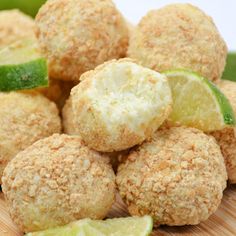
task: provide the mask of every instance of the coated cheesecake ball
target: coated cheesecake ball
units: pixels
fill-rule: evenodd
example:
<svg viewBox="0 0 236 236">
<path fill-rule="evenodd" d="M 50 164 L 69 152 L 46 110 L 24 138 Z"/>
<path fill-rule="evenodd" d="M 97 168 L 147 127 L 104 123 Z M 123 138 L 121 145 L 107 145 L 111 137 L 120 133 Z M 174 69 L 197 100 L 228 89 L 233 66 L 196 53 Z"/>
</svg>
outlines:
<svg viewBox="0 0 236 236">
<path fill-rule="evenodd" d="M 98 219 L 103 219 L 106 215 L 114 202 L 115 196 L 115 176 L 109 161 L 108 157 L 91 150 L 76 136 L 72 136 L 55 134 L 53 136 L 40 140 L 20 153 L 9 163 L 4 172 L 2 187 L 12 220 L 16 223 L 23 232 L 32 232 L 63 225 L 76 220 L 85 218 Z"/>
<path fill-rule="evenodd" d="M 196 72 L 210 80 L 216 80 L 220 78 L 224 69 L 227 55 L 227 48 L 225 43 L 217 29 L 212 19 L 198 8 L 189 4 L 170 4 L 158 10 L 152 10 L 145 16 L 142 19 L 132 34 L 129 45 L 128 56 L 136 60 L 145 66 L 160 72 L 172 69 L 187 69 Z"/>
<path fill-rule="evenodd" d="M 116 8 L 114 4 L 111 0 L 50 0 L 43 5 L 36 17 L 37 35 L 42 51 L 48 59 L 49 67 L 50 77 L 55 78 L 59 78 L 65 80 L 79 80 L 80 75 L 84 72 L 93 69 L 98 65 L 108 60 L 125 56 L 128 44 L 129 31 L 124 18 Z"/>
<path fill-rule="evenodd" d="M 121 195 L 128 207 L 130 214 L 139 216 L 150 215 L 153 217 L 155 225 L 168 225 L 172 226 L 189 225 L 195 225 L 205 220 L 217 210 L 223 196 L 223 191 L 226 186 L 227 175 L 222 154 L 214 138 L 205 134 L 197 129 L 180 127 L 174 127 L 169 129 L 164 129 L 157 131 L 151 140 L 144 143 L 135 150 L 130 153 L 126 161 L 119 166 L 116 181 Z"/>
</svg>

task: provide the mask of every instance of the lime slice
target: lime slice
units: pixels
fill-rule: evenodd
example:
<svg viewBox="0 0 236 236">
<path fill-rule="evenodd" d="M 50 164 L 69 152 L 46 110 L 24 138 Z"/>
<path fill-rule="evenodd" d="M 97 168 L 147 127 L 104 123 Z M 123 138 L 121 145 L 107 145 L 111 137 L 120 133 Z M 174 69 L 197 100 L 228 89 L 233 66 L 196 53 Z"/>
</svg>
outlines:
<svg viewBox="0 0 236 236">
<path fill-rule="evenodd" d="M 222 76 L 222 80 L 223 79 L 229 80 L 236 81 L 236 52 L 230 52 L 227 57 L 226 66 L 224 72 Z"/>
<path fill-rule="evenodd" d="M 40 54 L 37 46 L 36 39 L 25 39 L 16 42 L 5 48 L 0 51 L 0 91 L 9 91 L 29 89 L 48 86 L 48 79 L 47 64 L 46 60 Z"/>
<path fill-rule="evenodd" d="M 37 13 L 42 4 L 43 4 L 47 1 L 45 0 L 1 0 L 0 3 L 0 10 L 10 9 L 14 9 L 18 8 L 19 9 L 27 14 L 28 14 L 34 17 Z"/>
<path fill-rule="evenodd" d="M 169 118 L 170 123 L 178 124 L 193 127 L 200 129 L 204 131 L 208 131 L 221 130 L 227 126 L 235 124 L 235 119 L 232 107 L 226 97 L 220 91 L 215 85 L 206 79 L 194 73 L 188 71 L 182 70 L 174 70 L 163 73 L 168 77 L 170 86 L 172 91 L 173 101 L 173 110 Z"/>
<path fill-rule="evenodd" d="M 92 221 L 90 225 L 94 228 L 103 233 L 103 235 L 108 235 L 121 236 L 125 235 L 140 236 L 147 236 L 151 234 L 153 226 L 153 221 L 151 217 L 149 216 L 146 216 L 142 217 L 132 217 L 122 218 L 108 219 L 105 221 Z"/>
<path fill-rule="evenodd" d="M 25 236 L 56 236 L 54 235 L 61 236 L 112 236 L 146 236 L 150 235 L 152 231 L 153 223 L 151 216 L 145 216 L 143 217 L 132 217 L 122 218 L 108 219 L 104 221 L 100 220 L 95 220 L 85 219 L 75 222 L 69 224 L 65 226 L 55 228 L 39 232 L 29 233 Z"/>
</svg>

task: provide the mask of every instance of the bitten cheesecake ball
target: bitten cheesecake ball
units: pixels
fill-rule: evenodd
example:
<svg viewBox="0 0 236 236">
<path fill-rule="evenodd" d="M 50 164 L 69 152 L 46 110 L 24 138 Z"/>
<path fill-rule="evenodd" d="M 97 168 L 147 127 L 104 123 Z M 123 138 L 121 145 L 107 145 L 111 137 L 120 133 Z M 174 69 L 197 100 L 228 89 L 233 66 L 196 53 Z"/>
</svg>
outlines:
<svg viewBox="0 0 236 236">
<path fill-rule="evenodd" d="M 236 128 L 234 127 L 229 127 L 222 130 L 213 132 L 211 133 L 216 139 L 221 148 L 221 150 L 225 159 L 225 162 L 229 180 L 232 183 L 236 183 Z M 221 80 L 217 82 L 217 85 L 220 89 L 226 96 L 229 100 L 231 104 L 234 111 L 235 117 L 236 115 L 236 83 L 231 81 Z"/>
<path fill-rule="evenodd" d="M 27 37 L 34 37 L 34 21 L 31 17 L 26 15 L 18 10 L 3 10 L 5 11 L 0 11 L 0 48 L 1 48 L 5 47 L 14 42 L 20 39 Z"/>
<path fill-rule="evenodd" d="M 8 93 L 0 93 L 0 140 L 0 179 L 1 179 L 3 171 L 9 161 L 19 152 L 32 144 L 36 141 L 42 138 L 47 137 L 55 133 L 60 133 L 61 129 L 61 123 L 60 118 L 58 114 L 58 110 L 55 104 L 43 96 L 39 94 L 35 93 L 29 93 L 12 92 Z"/>
<path fill-rule="evenodd" d="M 42 51 L 49 61 L 49 70 L 51 78 L 60 78 L 66 80 L 79 80 L 80 75 L 84 72 L 93 69 L 98 65 L 110 59 L 124 57 L 127 51 L 129 32 L 125 20 L 111 0 L 52 0 L 46 2 L 39 11 L 36 18 L 37 34 Z"/>
<path fill-rule="evenodd" d="M 171 69 L 188 69 L 194 71 L 211 80 L 215 80 L 220 78 L 224 69 L 227 55 L 227 48 L 225 43 L 218 31 L 212 19 L 199 9 L 189 4 L 170 4 L 158 10 L 152 10 L 141 20 L 131 37 L 128 52 L 128 56 L 135 59 L 145 66 L 160 72 Z"/>
<path fill-rule="evenodd" d="M 71 92 L 72 111 L 77 131 L 88 146 L 98 151 L 109 152 L 124 150 L 142 142 L 153 134 L 168 116 L 171 110 L 172 100 L 170 88 L 166 77 L 156 72 L 138 65 L 127 59 L 113 60 L 97 67 L 95 70 L 87 72 L 81 76 L 82 82 L 73 88 Z"/>
<path fill-rule="evenodd" d="M 8 165 L 4 172 L 2 187 L 9 210 L 10 216 L 23 232 L 37 231 L 66 224 L 73 221 L 84 218 L 99 219 L 104 218 L 114 202 L 115 196 L 115 175 L 109 162 L 109 158 L 89 149 L 83 143 L 79 137 L 56 134 L 48 138 L 42 139 L 18 154 Z"/>
<path fill-rule="evenodd" d="M 125 162 L 119 166 L 116 181 L 121 195 L 128 207 L 129 212 L 133 215 L 152 215 L 155 225 L 168 225 L 172 226 L 189 225 L 195 225 L 207 219 L 211 214 L 215 212 L 221 201 L 226 184 L 227 176 L 223 157 L 219 147 L 214 138 L 205 134 L 197 129 L 180 127 L 172 127 L 174 128 L 160 130 L 155 133 L 152 140 L 146 142 L 136 150 L 133 151 Z"/>
</svg>

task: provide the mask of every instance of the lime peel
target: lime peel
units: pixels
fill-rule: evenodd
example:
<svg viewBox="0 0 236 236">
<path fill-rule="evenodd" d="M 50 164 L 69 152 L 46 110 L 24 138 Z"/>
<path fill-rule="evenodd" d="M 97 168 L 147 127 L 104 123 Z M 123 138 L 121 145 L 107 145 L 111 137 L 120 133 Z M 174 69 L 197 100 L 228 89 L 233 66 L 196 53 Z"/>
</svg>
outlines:
<svg viewBox="0 0 236 236">
<path fill-rule="evenodd" d="M 223 71 L 222 79 L 234 81 L 236 81 L 236 52 L 234 51 L 230 52 L 229 52 L 227 56 L 226 64 L 224 72 Z"/>
<path fill-rule="evenodd" d="M 211 82 L 205 78 L 191 71 L 186 70 L 182 69 L 176 69 L 163 72 L 169 79 L 169 83 L 172 91 L 173 100 L 173 110 L 169 118 L 169 122 L 171 123 L 189 126 L 197 128 L 207 132 L 209 131 L 220 130 L 228 126 L 232 126 L 236 123 L 233 110 L 228 100 L 222 92 Z"/>
<path fill-rule="evenodd" d="M 9 65 L 0 66 L 0 91 L 13 91 L 17 90 L 30 89 L 38 87 L 48 87 L 48 77 L 47 64 L 46 60 L 41 58 L 42 59 L 37 59 L 31 62 L 30 62 L 15 66 Z"/>
<path fill-rule="evenodd" d="M 223 115 L 223 117 L 225 124 L 230 125 L 234 125 L 236 124 L 236 120 L 235 118 L 233 109 L 229 101 L 225 95 L 216 87 L 217 86 L 210 81 L 206 80 L 205 81 L 205 82 L 210 84 L 209 87 L 211 87 L 211 88 L 215 95 L 217 100 L 220 105 L 220 108 Z"/>
<path fill-rule="evenodd" d="M 31 1 L 27 0 L 1 0 L 0 3 L 0 10 L 10 9 L 14 9 L 18 8 L 19 9 L 27 14 L 28 14 L 34 17 L 37 14 L 38 10 L 41 6 L 43 4 L 47 1 L 45 0 L 33 0 Z"/>
<path fill-rule="evenodd" d="M 40 87 L 48 87 L 48 74 L 47 63 L 46 59 L 42 57 L 38 50 L 36 38 L 31 38 L 27 39 L 20 40 L 5 48 L 0 51 L 0 91 L 10 91 L 30 89 Z"/>
</svg>

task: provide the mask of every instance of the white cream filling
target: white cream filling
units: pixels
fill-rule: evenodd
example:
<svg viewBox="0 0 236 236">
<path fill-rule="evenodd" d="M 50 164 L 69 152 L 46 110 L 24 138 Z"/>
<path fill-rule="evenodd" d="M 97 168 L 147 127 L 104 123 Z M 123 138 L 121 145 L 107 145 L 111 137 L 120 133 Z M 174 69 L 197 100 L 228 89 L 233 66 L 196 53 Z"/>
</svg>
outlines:
<svg viewBox="0 0 236 236">
<path fill-rule="evenodd" d="M 134 63 L 125 61 L 125 62 L 113 63 L 109 64 L 102 70 L 97 73 L 92 82 L 92 87 L 86 93 L 96 110 L 100 112 L 102 119 L 111 133 L 115 128 L 121 125 L 128 126 L 130 130 L 134 131 L 140 135 L 144 135 L 144 127 L 149 125 L 150 122 L 155 118 L 159 116 L 163 116 L 163 111 L 172 103 L 171 92 L 166 77 L 156 72 L 138 65 Z"/>
</svg>

